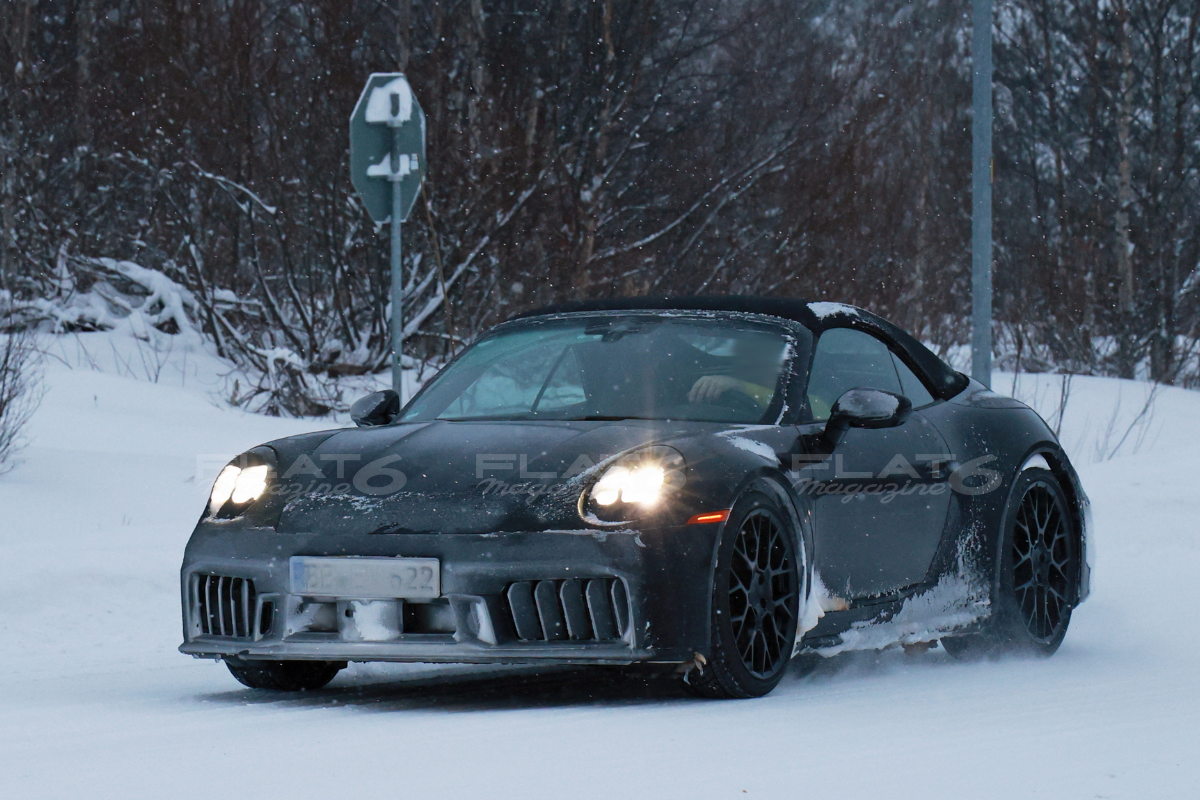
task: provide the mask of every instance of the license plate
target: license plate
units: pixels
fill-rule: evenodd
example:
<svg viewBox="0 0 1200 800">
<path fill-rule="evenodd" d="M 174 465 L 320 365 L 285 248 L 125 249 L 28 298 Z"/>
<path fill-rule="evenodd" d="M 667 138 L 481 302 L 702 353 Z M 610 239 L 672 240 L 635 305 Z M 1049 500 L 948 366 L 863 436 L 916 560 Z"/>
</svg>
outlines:
<svg viewBox="0 0 1200 800">
<path fill-rule="evenodd" d="M 359 599 L 427 599 L 440 597 L 440 565 L 437 559 L 425 558 L 322 557 L 291 557 L 290 562 L 290 585 L 292 594 L 325 597 L 341 597 Z"/>
</svg>

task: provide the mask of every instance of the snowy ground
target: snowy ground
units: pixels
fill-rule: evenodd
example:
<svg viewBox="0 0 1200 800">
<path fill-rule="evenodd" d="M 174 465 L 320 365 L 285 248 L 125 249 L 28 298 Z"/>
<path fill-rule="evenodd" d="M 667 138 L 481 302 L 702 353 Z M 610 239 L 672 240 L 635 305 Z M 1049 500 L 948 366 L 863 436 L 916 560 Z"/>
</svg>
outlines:
<svg viewBox="0 0 1200 800">
<path fill-rule="evenodd" d="M 1075 379 L 1062 429 L 1095 504 L 1098 553 L 1092 599 L 1077 611 L 1065 644 L 1051 659 L 955 664 L 940 649 L 916 657 L 893 652 L 839 656 L 805 679 L 789 676 L 771 696 L 755 701 L 709 702 L 686 699 L 669 685 L 576 672 L 488 674 L 475 669 L 357 666 L 346 671 L 326 690 L 305 695 L 266 696 L 239 687 L 221 666 L 181 656 L 177 573 L 182 549 L 222 458 L 264 440 L 325 425 L 256 417 L 220 407 L 221 365 L 199 353 L 170 355 L 164 368 L 139 373 L 137 350 L 97 335 L 57 339 L 60 358 L 47 361 L 48 392 L 34 421 L 23 464 L 0 480 L 0 666 L 6 692 L 0 710 L 0 795 L 7 797 L 272 797 L 642 797 L 1185 798 L 1200 794 L 1200 696 L 1195 687 L 1200 652 L 1190 590 L 1200 566 L 1196 477 L 1200 463 L 1200 393 L 1161 389 L 1141 418 L 1149 387 L 1112 380 Z M 1059 379 L 1025 375 L 1015 390 L 1053 418 L 1059 403 Z M 1012 390 L 1012 376 L 997 376 L 997 389 Z"/>
</svg>

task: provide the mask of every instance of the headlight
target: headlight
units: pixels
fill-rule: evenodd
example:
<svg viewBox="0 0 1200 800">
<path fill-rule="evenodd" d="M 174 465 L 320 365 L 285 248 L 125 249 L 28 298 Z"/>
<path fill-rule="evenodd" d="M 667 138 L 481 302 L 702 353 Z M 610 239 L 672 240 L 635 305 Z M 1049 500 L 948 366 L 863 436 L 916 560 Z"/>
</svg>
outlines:
<svg viewBox="0 0 1200 800">
<path fill-rule="evenodd" d="M 262 495 L 266 488 L 269 468 L 265 464 L 242 469 L 237 478 L 231 499 L 236 504 L 247 503 L 257 499 Z"/>
<path fill-rule="evenodd" d="M 215 481 L 210 497 L 209 514 L 215 514 L 230 500 L 238 506 L 257 500 L 266 490 L 269 471 L 268 465 L 259 465 L 241 468 L 231 464 L 226 466 Z"/>
<path fill-rule="evenodd" d="M 656 505 L 665 477 L 665 469 L 659 464 L 649 464 L 631 467 L 618 464 L 609 468 L 592 490 L 592 497 L 600 506 L 610 506 L 619 501 L 626 503 L 636 503 L 648 506 Z"/>
<path fill-rule="evenodd" d="M 683 485 L 685 463 L 682 455 L 673 448 L 661 445 L 648 447 L 623 456 L 608 467 L 581 499 L 581 511 L 586 518 L 591 517 L 600 522 L 618 522 L 638 517 L 658 505 L 666 495 L 678 491 Z"/>
<path fill-rule="evenodd" d="M 209 510 L 210 514 L 215 514 L 231 497 L 236 485 L 241 470 L 233 465 L 227 465 L 218 476 L 211 491 Z"/>
</svg>

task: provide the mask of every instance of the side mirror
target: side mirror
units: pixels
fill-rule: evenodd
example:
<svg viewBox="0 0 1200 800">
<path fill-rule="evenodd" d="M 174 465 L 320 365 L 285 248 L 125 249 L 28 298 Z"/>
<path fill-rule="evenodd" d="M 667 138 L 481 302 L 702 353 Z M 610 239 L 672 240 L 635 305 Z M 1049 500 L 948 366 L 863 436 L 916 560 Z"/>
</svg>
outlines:
<svg viewBox="0 0 1200 800">
<path fill-rule="evenodd" d="M 912 410 L 912 403 L 908 398 L 894 393 L 868 388 L 855 388 L 847 391 L 840 396 L 833 406 L 824 432 L 831 446 L 835 444 L 850 427 L 870 429 L 886 428 L 899 426 L 907 420 Z"/>
<path fill-rule="evenodd" d="M 353 403 L 350 409 L 351 420 L 359 427 L 368 427 L 385 425 L 391 422 L 400 412 L 400 401 L 399 396 L 394 390 L 383 390 L 366 395 Z"/>
</svg>

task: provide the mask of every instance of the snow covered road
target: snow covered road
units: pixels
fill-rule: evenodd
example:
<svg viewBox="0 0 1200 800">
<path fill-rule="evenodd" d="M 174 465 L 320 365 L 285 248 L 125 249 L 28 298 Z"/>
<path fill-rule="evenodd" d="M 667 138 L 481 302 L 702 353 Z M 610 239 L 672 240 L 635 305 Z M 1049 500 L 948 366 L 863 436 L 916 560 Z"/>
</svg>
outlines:
<svg viewBox="0 0 1200 800">
<path fill-rule="evenodd" d="M 1065 643 L 1054 659 L 956 663 L 939 649 L 915 657 L 892 651 L 831 658 L 809 677 L 789 676 L 771 696 L 754 701 L 710 702 L 688 699 L 666 682 L 567 669 L 543 674 L 517 669 L 351 665 L 325 691 L 275 697 L 244 689 L 220 666 L 180 655 L 178 568 L 183 547 L 214 475 L 197 476 L 198 454 L 231 454 L 270 438 L 325 426 L 315 422 L 255 417 L 216 406 L 195 377 L 187 388 L 50 364 L 48 386 L 22 466 L 0 479 L 0 671 L 5 689 L 0 708 L 0 797 L 210 797 L 231 792 L 248 797 L 598 797 L 1189 798 L 1200 796 L 1200 645 L 1191 592 L 1199 567 L 1200 394 L 1165 389 L 1123 455 L 1092 464 L 1105 441 L 1114 445 L 1142 404 L 1144 386 L 1099 379 L 1075 380 L 1063 434 L 1095 505 L 1098 556 L 1091 599 L 1077 611 Z M 1024 375 L 1018 395 L 1035 398 L 1039 384 Z"/>
</svg>

